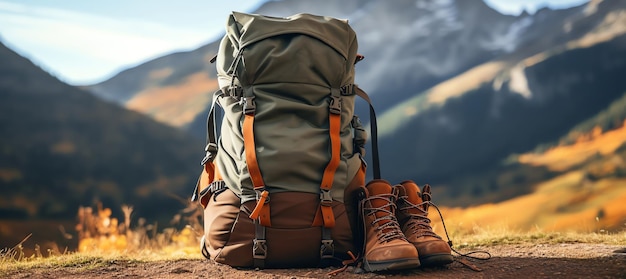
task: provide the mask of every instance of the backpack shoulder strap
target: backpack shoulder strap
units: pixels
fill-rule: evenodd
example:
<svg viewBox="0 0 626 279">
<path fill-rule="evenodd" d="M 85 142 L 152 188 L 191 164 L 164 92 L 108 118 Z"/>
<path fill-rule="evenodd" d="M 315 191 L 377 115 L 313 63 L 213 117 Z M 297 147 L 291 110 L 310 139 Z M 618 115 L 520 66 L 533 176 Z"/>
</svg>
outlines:
<svg viewBox="0 0 626 279">
<path fill-rule="evenodd" d="M 377 135 L 377 124 L 375 112 L 372 102 L 368 94 L 359 87 L 355 85 L 355 91 L 356 95 L 357 95 L 363 99 L 368 102 L 369 106 L 370 118 L 370 129 L 371 135 L 372 153 L 373 169 L 373 173 L 374 179 L 379 179 L 381 178 L 379 158 L 378 142 Z"/>
</svg>

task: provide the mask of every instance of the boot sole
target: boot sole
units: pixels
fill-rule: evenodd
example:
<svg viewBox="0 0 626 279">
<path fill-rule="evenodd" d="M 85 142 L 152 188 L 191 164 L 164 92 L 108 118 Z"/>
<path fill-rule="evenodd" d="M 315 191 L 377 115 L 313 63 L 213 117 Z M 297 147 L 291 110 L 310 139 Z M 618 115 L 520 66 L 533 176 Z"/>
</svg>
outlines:
<svg viewBox="0 0 626 279">
<path fill-rule="evenodd" d="M 367 261 L 367 259 L 364 259 L 364 265 L 363 267 L 367 272 L 385 271 L 403 270 L 408 269 L 418 268 L 420 265 L 420 260 L 415 258 L 410 258 L 406 259 L 401 259 L 385 261 Z"/>
<path fill-rule="evenodd" d="M 453 255 L 445 253 L 447 254 L 434 254 L 422 257 L 419 258 L 423 267 L 441 266 L 446 265 L 452 263 L 454 260 Z"/>
</svg>

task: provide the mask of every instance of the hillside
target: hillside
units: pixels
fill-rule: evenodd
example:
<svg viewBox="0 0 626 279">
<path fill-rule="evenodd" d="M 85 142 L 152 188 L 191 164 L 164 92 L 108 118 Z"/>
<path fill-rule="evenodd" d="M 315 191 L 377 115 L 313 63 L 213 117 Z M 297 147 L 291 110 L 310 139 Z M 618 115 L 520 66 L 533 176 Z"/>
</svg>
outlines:
<svg viewBox="0 0 626 279">
<path fill-rule="evenodd" d="M 606 231 L 623 231 L 626 223 L 626 140 L 626 121 L 621 127 L 604 131 L 598 125 L 589 133 L 576 132 L 579 137 L 574 143 L 564 142 L 540 152 L 530 152 L 511 157 L 508 166 L 492 176 L 492 182 L 480 181 L 480 175 L 464 180 L 474 182 L 472 202 L 480 205 L 465 207 L 442 207 L 446 222 L 455 224 L 458 231 L 472 232 L 476 227 L 520 231 L 577 231 L 581 232 Z M 486 194 L 490 190 L 479 186 L 500 183 L 514 185 L 519 188 L 526 189 L 526 193 L 519 193 L 505 201 L 490 203 Z M 460 205 L 464 200 L 458 200 L 452 204 Z M 600 114 L 606 117 L 608 110 Z M 435 213 L 435 220 L 439 219 Z"/>
<path fill-rule="evenodd" d="M 621 97 L 626 90 L 626 82 L 621 76 L 626 70 L 626 35 L 620 35 L 614 39 L 585 48 L 575 49 L 549 56 L 544 60 L 520 69 L 515 68 L 528 62 L 524 60 L 499 74 L 510 76 L 503 83 L 498 76 L 456 96 L 438 100 L 437 87 L 402 104 L 382 115 L 380 123 L 384 127 L 381 144 L 385 146 L 404 146 L 403 150 L 388 148 L 383 154 L 383 160 L 416 157 L 429 159 L 410 163 L 406 158 L 404 164 L 384 168 L 385 173 L 398 180 L 407 173 L 413 173 L 420 178 L 426 176 L 435 181 L 443 181 L 450 173 L 463 174 L 490 168 L 499 163 L 510 154 L 528 151 L 541 144 L 558 140 L 577 125 L 595 116 Z M 520 80 L 523 85 L 522 91 L 515 87 Z M 619 124 L 622 119 L 615 119 Z M 386 132 L 392 126 L 392 131 Z"/>
<path fill-rule="evenodd" d="M 65 84 L 0 43 L 0 161 L 0 214 L 3 218 L 27 220 L 46 219 L 73 220 L 80 205 L 90 206 L 99 200 L 118 213 L 122 204 L 133 204 L 137 214 L 152 221 L 167 217 L 185 205 L 172 196 L 187 198 L 194 185 L 203 144 L 178 129 L 158 123 L 146 116 L 103 101 L 87 92 Z"/>
<path fill-rule="evenodd" d="M 147 62 L 134 68 L 125 70 L 106 81 L 84 88 L 105 100 L 124 105 L 126 108 L 144 113 L 161 122 L 178 127 L 188 127 L 192 121 L 202 115 L 206 115 L 211 99 L 211 95 L 217 88 L 216 72 L 215 66 L 208 61 L 217 53 L 218 41 L 189 52 L 175 53 Z M 204 135 L 204 131 L 195 134 L 200 136 Z"/>
</svg>

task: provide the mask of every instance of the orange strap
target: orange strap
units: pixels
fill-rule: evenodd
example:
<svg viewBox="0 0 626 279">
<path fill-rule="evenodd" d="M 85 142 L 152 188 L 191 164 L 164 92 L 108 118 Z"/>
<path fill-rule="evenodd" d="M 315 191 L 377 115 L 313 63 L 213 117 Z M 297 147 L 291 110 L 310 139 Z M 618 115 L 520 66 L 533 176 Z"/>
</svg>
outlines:
<svg viewBox="0 0 626 279">
<path fill-rule="evenodd" d="M 254 115 L 250 115 L 246 114 L 244 117 L 243 128 L 242 126 L 243 132 L 242 130 L 244 141 L 245 155 L 249 173 L 255 190 L 265 187 L 263 180 L 257 160 L 255 143 L 253 127 L 254 123 Z"/>
<path fill-rule="evenodd" d="M 331 156 L 330 160 L 324 171 L 322 182 L 320 188 L 324 190 L 331 190 L 334 179 L 334 176 L 340 162 L 340 151 L 341 147 L 340 134 L 341 117 L 340 114 L 332 114 L 332 112 L 329 116 L 330 128 Z"/>
<path fill-rule="evenodd" d="M 210 186 L 210 184 L 214 181 L 215 173 L 216 168 L 212 162 L 206 162 L 200 175 L 198 183 L 199 183 L 198 187 L 198 193 L 200 193 Z M 203 207 L 205 209 L 209 201 L 209 195 L 205 195 L 201 197 L 200 198 L 200 203 Z"/>
<path fill-rule="evenodd" d="M 340 135 L 341 115 L 339 114 L 329 113 L 329 129 L 331 149 L 331 158 L 324 171 L 321 186 L 322 191 L 328 191 L 332 188 L 335 174 L 340 162 L 340 158 L 341 142 Z M 322 201 L 320 204 L 320 208 L 315 217 L 313 225 L 318 225 L 320 221 L 321 216 L 325 228 L 331 228 L 335 226 L 335 220 L 332 208 L 332 201 L 326 202 Z"/>
<path fill-rule="evenodd" d="M 261 174 L 256 155 L 256 151 L 253 126 L 254 126 L 254 114 L 245 114 L 243 124 L 242 130 L 244 141 L 244 145 L 247 167 L 255 190 L 261 190 L 265 188 L 265 185 Z M 249 218 L 253 219 L 260 218 L 260 223 L 264 226 L 271 226 L 269 210 L 269 203 L 266 202 L 269 192 L 263 191 L 262 195 L 257 202 L 258 203 L 253 211 L 254 217 L 252 213 Z"/>
<path fill-rule="evenodd" d="M 213 163 L 212 162 L 208 162 L 203 166 L 203 170 L 200 177 L 200 187 L 199 189 L 201 193 L 206 187 L 208 187 L 214 180 L 215 182 L 215 173 L 216 169 Z"/>
<path fill-rule="evenodd" d="M 214 174 L 214 181 L 218 181 L 223 180 L 223 178 L 220 172 L 219 173 L 219 169 L 215 167 Z"/>
<path fill-rule="evenodd" d="M 257 203 L 257 204 L 253 210 L 249 215 L 251 219 L 255 219 L 259 217 L 261 213 L 263 206 L 265 203 L 269 194 L 269 192 L 267 191 L 263 191 Z"/>
<path fill-rule="evenodd" d="M 335 226 L 335 220 L 333 211 L 331 206 L 320 205 L 320 206 L 314 218 L 313 222 L 312 227 L 322 226 L 322 225 L 327 228 L 331 228 Z"/>
</svg>

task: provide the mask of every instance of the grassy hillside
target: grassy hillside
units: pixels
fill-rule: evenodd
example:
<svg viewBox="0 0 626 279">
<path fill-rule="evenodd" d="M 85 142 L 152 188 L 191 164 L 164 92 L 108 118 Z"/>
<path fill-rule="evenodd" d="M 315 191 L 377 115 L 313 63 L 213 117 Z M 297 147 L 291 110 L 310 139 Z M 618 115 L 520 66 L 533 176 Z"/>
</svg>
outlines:
<svg viewBox="0 0 626 279">
<path fill-rule="evenodd" d="M 614 157 L 592 160 L 584 167 L 565 172 L 552 179 L 533 185 L 532 192 L 512 199 L 496 203 L 489 203 L 465 208 L 443 207 L 442 211 L 448 226 L 453 225 L 460 231 L 469 232 L 477 228 L 483 228 L 522 231 L 562 231 L 592 232 L 609 231 L 624 231 L 626 227 L 626 168 L 622 160 L 626 157 L 626 147 L 622 147 Z M 611 175 L 597 173 L 608 165 L 614 171 Z"/>
<path fill-rule="evenodd" d="M 507 165 L 500 167 L 496 173 L 477 174 L 464 179 L 472 192 L 467 193 L 474 198 L 471 201 L 484 204 L 464 208 L 458 207 L 447 207 L 442 210 L 447 222 L 457 225 L 461 231 L 471 231 L 476 228 L 501 228 L 507 230 L 532 231 L 576 231 L 580 232 L 621 231 L 626 230 L 626 118 L 624 114 L 624 97 L 617 100 L 608 108 L 578 125 L 556 144 L 544 145 L 531 152 L 509 157 Z M 494 196 L 502 197 L 504 193 L 494 194 L 500 188 L 522 190 L 515 196 L 511 196 L 504 200 L 493 200 Z M 462 205 L 466 199 L 458 198 L 447 203 Z M 606 126 L 612 127 L 621 121 L 621 125 L 611 129 L 605 129 Z M 452 189 L 439 189 L 444 192 Z"/>
</svg>

